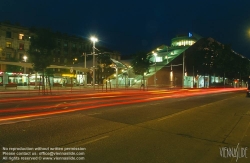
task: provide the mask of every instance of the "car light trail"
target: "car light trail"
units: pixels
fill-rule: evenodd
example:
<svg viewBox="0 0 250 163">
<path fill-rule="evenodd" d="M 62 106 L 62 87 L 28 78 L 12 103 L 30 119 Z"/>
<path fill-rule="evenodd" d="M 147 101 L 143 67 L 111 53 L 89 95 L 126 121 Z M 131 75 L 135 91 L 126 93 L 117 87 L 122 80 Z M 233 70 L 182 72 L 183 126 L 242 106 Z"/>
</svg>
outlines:
<svg viewBox="0 0 250 163">
<path fill-rule="evenodd" d="M 4 109 L 0 109 L 0 114 L 2 114 L 0 118 L 0 122 L 12 120 L 18 120 L 28 118 L 51 115 L 67 113 L 71 112 L 104 107 L 123 105 L 153 101 L 171 98 L 176 98 L 193 96 L 216 93 L 221 92 L 228 92 L 232 91 L 243 90 L 244 89 L 195 89 L 195 91 L 191 91 L 187 89 L 182 89 L 178 90 L 172 91 L 167 90 L 155 91 L 145 92 L 147 91 L 142 91 L 120 92 L 97 93 L 95 94 L 85 94 L 83 95 L 75 94 L 68 96 L 48 96 L 44 97 L 20 98 L 22 100 L 26 99 L 30 103 L 36 104 L 42 100 L 48 100 L 45 102 L 55 102 L 60 101 L 62 103 L 43 106 L 25 107 L 14 108 Z M 7 103 L 13 99 L 15 101 L 20 100 L 16 98 L 9 99 L 2 99 L 0 103 Z M 15 115 L 3 115 L 3 114 L 9 114 L 15 113 Z M 69 101 L 68 103 L 62 101 Z"/>
</svg>

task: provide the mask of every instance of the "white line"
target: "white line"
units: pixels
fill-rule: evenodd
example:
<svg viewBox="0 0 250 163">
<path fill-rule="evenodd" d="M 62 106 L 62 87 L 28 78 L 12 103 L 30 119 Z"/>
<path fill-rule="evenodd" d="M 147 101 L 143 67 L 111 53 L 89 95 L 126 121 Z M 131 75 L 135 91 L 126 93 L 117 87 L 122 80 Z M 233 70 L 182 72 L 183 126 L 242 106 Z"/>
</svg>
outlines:
<svg viewBox="0 0 250 163">
<path fill-rule="evenodd" d="M 83 143 L 76 146 L 80 146 L 88 144 L 99 141 L 100 140 L 110 137 L 109 136 L 105 136 L 98 138 L 84 143 Z"/>
</svg>

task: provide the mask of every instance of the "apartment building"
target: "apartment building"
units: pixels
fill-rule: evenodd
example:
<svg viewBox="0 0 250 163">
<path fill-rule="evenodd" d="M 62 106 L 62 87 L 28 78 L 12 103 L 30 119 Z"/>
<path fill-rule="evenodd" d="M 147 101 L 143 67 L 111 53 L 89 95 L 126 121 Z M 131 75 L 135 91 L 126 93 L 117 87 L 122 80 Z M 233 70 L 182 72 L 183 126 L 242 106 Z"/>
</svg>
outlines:
<svg viewBox="0 0 250 163">
<path fill-rule="evenodd" d="M 30 39 L 34 34 L 33 30 L 25 27 L 8 23 L 0 23 L 0 81 L 0 85 L 11 83 L 16 83 L 20 85 L 24 85 L 34 83 L 36 77 L 34 72 L 33 72 L 32 68 L 24 67 L 19 62 L 29 62 L 29 54 L 28 52 L 30 44 Z M 53 83 L 68 81 L 77 78 L 77 73 L 80 74 L 80 71 L 71 73 L 69 68 L 76 64 L 83 63 L 84 61 L 83 53 L 87 54 L 91 54 L 92 50 L 92 42 L 86 39 L 76 36 L 69 35 L 65 33 L 55 32 L 54 34 L 56 42 L 56 48 L 52 51 L 53 58 L 52 65 L 57 65 L 51 68 L 54 75 Z M 120 60 L 120 54 L 117 52 L 109 52 L 111 58 L 118 60 Z M 106 48 L 100 46 L 100 51 L 105 51 L 106 53 Z M 6 62 L 13 62 L 14 64 L 10 65 Z M 86 59 L 91 59 L 91 56 Z M 90 69 L 92 67 L 86 67 Z"/>
</svg>

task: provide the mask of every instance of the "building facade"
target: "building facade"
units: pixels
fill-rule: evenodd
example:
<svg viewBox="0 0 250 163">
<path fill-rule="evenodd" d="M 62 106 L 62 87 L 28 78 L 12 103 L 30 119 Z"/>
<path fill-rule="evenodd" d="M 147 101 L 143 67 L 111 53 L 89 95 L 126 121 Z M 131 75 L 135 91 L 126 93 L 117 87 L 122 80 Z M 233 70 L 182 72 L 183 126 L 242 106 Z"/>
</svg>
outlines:
<svg viewBox="0 0 250 163">
<path fill-rule="evenodd" d="M 219 86 L 237 87 L 246 85 L 246 80 L 245 78 L 249 76 L 249 66 L 250 60 L 232 50 L 231 48 L 226 48 L 226 45 L 224 45 L 211 38 L 203 38 L 196 34 L 190 34 L 179 35 L 171 40 L 171 46 L 163 45 L 156 48 L 149 52 L 151 64 L 149 71 L 145 73 L 145 82 L 147 86 L 164 87 L 204 88 Z M 142 77 L 137 75 L 137 83 L 134 84 L 138 86 L 141 84 Z"/>
<path fill-rule="evenodd" d="M 30 41 L 29 39 L 31 35 L 31 34 L 28 28 L 2 23 L 0 23 L 0 60 L 3 61 L 21 62 L 25 62 L 27 58 L 28 54 L 28 50 L 30 45 Z M 16 66 L 12 67 L 6 64 L 0 64 L 0 86 L 4 83 L 23 83 L 27 82 L 27 77 L 23 74 L 24 68 Z"/>
<path fill-rule="evenodd" d="M 25 85 L 29 84 L 34 85 L 36 81 L 40 83 L 40 75 L 35 73 L 30 66 L 25 66 L 25 64 L 19 64 L 22 62 L 30 63 L 29 56 L 30 38 L 34 36 L 35 30 L 24 27 L 7 23 L 0 23 L 0 85 L 11 83 L 15 83 L 19 85 Z M 52 66 L 49 67 L 51 74 L 53 74 L 53 78 L 51 79 L 51 83 L 57 83 L 61 84 L 66 83 L 74 83 L 81 84 L 87 81 L 87 77 L 83 74 L 88 72 L 76 66 L 80 64 L 82 68 L 84 65 L 85 59 L 84 54 L 91 55 L 92 51 L 92 44 L 89 40 L 81 38 L 82 37 L 72 36 L 64 33 L 56 32 L 54 34 L 56 43 L 56 47 L 53 51 L 52 56 L 53 54 Z M 120 61 L 120 53 L 116 52 L 109 51 L 110 57 Z M 107 50 L 106 48 L 100 46 L 99 50 L 102 51 Z M 86 62 L 92 59 L 91 57 L 87 57 L 87 61 Z M 92 69 L 89 64 L 87 68 Z M 88 78 L 89 83 L 92 82 Z"/>
</svg>

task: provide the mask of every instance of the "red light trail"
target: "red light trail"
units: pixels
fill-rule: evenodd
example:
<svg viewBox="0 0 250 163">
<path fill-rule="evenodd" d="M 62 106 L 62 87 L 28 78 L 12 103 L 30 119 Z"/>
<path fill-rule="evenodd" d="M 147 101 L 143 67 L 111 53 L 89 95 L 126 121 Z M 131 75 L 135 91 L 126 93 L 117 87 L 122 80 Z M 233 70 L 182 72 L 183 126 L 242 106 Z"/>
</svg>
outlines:
<svg viewBox="0 0 250 163">
<path fill-rule="evenodd" d="M 241 88 L 237 89 L 233 88 L 229 88 L 223 89 L 213 88 L 215 89 L 187 89 L 165 90 L 141 91 L 136 90 L 134 91 L 106 92 L 104 93 L 76 94 L 69 94 L 58 96 L 52 95 L 28 97 L 12 98 L 1 99 L 0 102 L 2 106 L 0 108 L 0 122 L 30 118 L 37 117 L 66 113 L 84 110 L 91 109 L 113 106 L 125 105 L 139 103 L 147 102 L 166 99 L 171 98 L 178 98 L 209 94 L 216 93 L 236 91 L 245 89 Z"/>
</svg>

